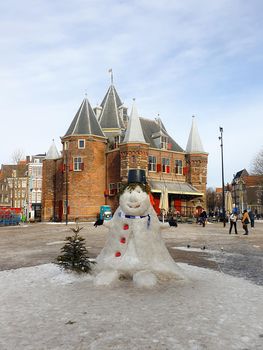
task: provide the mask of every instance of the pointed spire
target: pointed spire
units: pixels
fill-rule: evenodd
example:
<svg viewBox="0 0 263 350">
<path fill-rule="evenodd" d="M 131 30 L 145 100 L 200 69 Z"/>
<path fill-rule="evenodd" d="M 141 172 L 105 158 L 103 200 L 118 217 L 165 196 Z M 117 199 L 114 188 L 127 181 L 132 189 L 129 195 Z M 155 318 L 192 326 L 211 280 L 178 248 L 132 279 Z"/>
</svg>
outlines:
<svg viewBox="0 0 263 350">
<path fill-rule="evenodd" d="M 94 135 L 98 136 L 105 137 L 105 136 L 99 124 L 92 108 L 87 98 L 85 98 L 82 103 L 69 128 L 64 136 L 75 135 Z"/>
<path fill-rule="evenodd" d="M 191 153 L 196 152 L 201 153 L 205 152 L 200 138 L 197 126 L 195 119 L 196 119 L 194 115 L 192 118 L 192 124 L 188 140 L 186 148 L 186 152 Z"/>
<path fill-rule="evenodd" d="M 123 121 L 119 114 L 118 108 L 123 104 L 121 101 L 115 88 L 112 84 L 108 90 L 101 104 L 102 110 L 101 114 L 99 118 L 99 122 L 102 129 L 113 129 L 111 128 L 124 129 L 124 125 Z"/>
<path fill-rule="evenodd" d="M 61 156 L 55 144 L 54 140 L 53 138 L 52 143 L 46 155 L 45 159 L 56 159 L 61 158 Z"/>
<path fill-rule="evenodd" d="M 141 123 L 139 117 L 139 116 L 135 102 L 135 98 L 134 100 L 127 128 L 124 140 L 123 142 L 126 143 L 133 142 L 137 142 L 146 143 L 143 133 Z"/>
</svg>

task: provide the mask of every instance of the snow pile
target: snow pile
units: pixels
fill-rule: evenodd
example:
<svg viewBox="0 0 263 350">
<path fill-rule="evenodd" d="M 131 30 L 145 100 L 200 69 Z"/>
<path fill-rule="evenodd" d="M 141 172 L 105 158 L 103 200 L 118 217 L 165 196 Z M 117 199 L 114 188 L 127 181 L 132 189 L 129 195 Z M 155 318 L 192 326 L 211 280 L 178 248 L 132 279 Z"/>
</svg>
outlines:
<svg viewBox="0 0 263 350">
<path fill-rule="evenodd" d="M 152 273 L 148 271 L 140 271 L 133 275 L 133 280 L 136 286 L 140 288 L 149 288 L 155 286 L 157 282 L 157 280 L 156 276 Z"/>
<path fill-rule="evenodd" d="M 262 288 L 247 281 L 210 270 L 179 264 L 189 281 L 168 281 L 160 282 L 152 289 L 139 289 L 128 279 L 121 280 L 118 284 L 108 288 L 94 286 L 93 279 L 90 275 L 79 275 L 61 271 L 56 265 L 49 264 L 39 266 L 0 272 L 0 327 L 1 331 L 0 350 L 34 350 L 38 349 L 61 350 L 83 349 L 88 350 L 120 349 L 135 350 L 149 349 L 156 350 L 172 349 L 192 350 L 251 349 L 263 349 L 263 321 Z"/>
</svg>

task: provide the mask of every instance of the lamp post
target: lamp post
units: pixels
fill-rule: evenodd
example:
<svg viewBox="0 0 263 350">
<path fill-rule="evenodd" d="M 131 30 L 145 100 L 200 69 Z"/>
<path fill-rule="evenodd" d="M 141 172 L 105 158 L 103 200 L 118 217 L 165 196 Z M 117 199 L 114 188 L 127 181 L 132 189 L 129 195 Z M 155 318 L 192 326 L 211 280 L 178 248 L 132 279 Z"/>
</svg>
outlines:
<svg viewBox="0 0 263 350">
<path fill-rule="evenodd" d="M 66 225 L 68 225 L 68 150 L 66 150 L 66 158 L 65 171 L 66 177 L 65 175 L 66 179 L 66 199 L 65 204 L 66 216 L 65 220 L 66 218 Z"/>
<path fill-rule="evenodd" d="M 237 183 L 235 178 L 236 174 L 233 174 L 233 180 L 232 184 L 234 188 L 234 202 L 235 204 L 234 209 L 236 213 L 237 211 L 237 200 L 236 191 L 236 187 Z"/>
<path fill-rule="evenodd" d="M 225 194 L 224 177 L 224 170 L 223 153 L 223 128 L 219 126 L 220 136 L 218 137 L 221 142 L 220 144 L 221 150 L 221 158 L 222 176 L 222 208 L 223 220 L 223 224 L 224 228 L 226 226 L 225 213 Z"/>
</svg>

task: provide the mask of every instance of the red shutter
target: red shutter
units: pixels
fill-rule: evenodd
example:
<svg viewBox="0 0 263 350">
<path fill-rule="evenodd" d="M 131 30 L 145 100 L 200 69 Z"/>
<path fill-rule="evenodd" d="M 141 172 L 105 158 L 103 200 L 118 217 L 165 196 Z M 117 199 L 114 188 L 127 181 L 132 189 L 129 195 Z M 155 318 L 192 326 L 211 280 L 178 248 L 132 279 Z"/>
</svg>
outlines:
<svg viewBox="0 0 263 350">
<path fill-rule="evenodd" d="M 73 163 L 69 164 L 69 171 L 73 171 L 73 164 L 71 164 Z"/>
<path fill-rule="evenodd" d="M 84 163 L 80 163 L 80 169 L 83 170 L 84 170 Z"/>
<path fill-rule="evenodd" d="M 170 166 L 167 166 L 166 168 L 166 172 L 169 173 L 170 173 Z"/>
<path fill-rule="evenodd" d="M 70 206 L 68 206 L 67 209 L 67 214 L 70 214 Z"/>
<path fill-rule="evenodd" d="M 167 145 L 168 150 L 171 150 L 172 148 L 172 143 L 168 143 L 168 147 Z"/>
<path fill-rule="evenodd" d="M 187 167 L 183 167 L 183 175 L 187 175 L 188 173 L 189 168 L 186 166 Z"/>
<path fill-rule="evenodd" d="M 157 164 L 157 172 L 161 172 L 161 164 Z"/>
</svg>

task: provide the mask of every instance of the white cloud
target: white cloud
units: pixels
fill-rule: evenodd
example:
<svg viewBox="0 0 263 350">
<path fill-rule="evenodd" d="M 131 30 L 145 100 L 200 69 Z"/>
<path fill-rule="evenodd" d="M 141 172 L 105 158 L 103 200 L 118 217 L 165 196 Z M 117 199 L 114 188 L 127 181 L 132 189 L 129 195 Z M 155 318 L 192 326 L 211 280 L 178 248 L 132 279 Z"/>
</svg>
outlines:
<svg viewBox="0 0 263 350">
<path fill-rule="evenodd" d="M 226 147 L 229 143 L 228 128 L 231 124 L 231 135 L 237 135 L 232 143 L 238 155 L 235 163 L 226 148 L 225 162 L 227 167 L 226 176 L 238 170 L 249 159 L 256 148 L 260 148 L 259 128 L 254 128 L 260 121 L 263 105 L 261 101 L 262 91 L 262 73 L 260 67 L 262 58 L 261 11 L 263 6 L 260 1 L 245 2 L 240 0 L 200 1 L 158 1 L 140 0 L 130 1 L 104 0 L 90 1 L 79 0 L 58 2 L 28 0 L 24 2 L 16 0 L 0 3 L 0 43 L 1 47 L 0 68 L 0 114 L 1 122 L 7 118 L 20 127 L 15 129 L 16 147 L 10 139 L 9 126 L 5 124 L 1 140 L 6 146 L 0 148 L 0 162 L 6 162 L 13 149 L 21 146 L 29 153 L 46 152 L 52 138 L 60 137 L 67 128 L 86 92 L 92 104 L 100 103 L 109 84 L 108 69 L 113 67 L 115 83 L 121 98 L 130 107 L 132 97 L 136 97 L 140 113 L 147 117 L 154 117 L 159 113 L 172 135 L 182 147 L 186 145 L 192 114 L 197 115 L 199 130 L 205 147 L 209 154 L 209 183 L 220 186 L 220 170 L 218 166 L 219 147 L 217 140 L 218 127 L 221 123 L 225 127 Z M 253 136 L 250 151 L 247 146 L 249 135 L 242 125 L 249 121 L 253 125 Z M 31 138 L 33 132 L 38 135 Z M 38 133 L 40 124 L 42 132 Z"/>
</svg>

